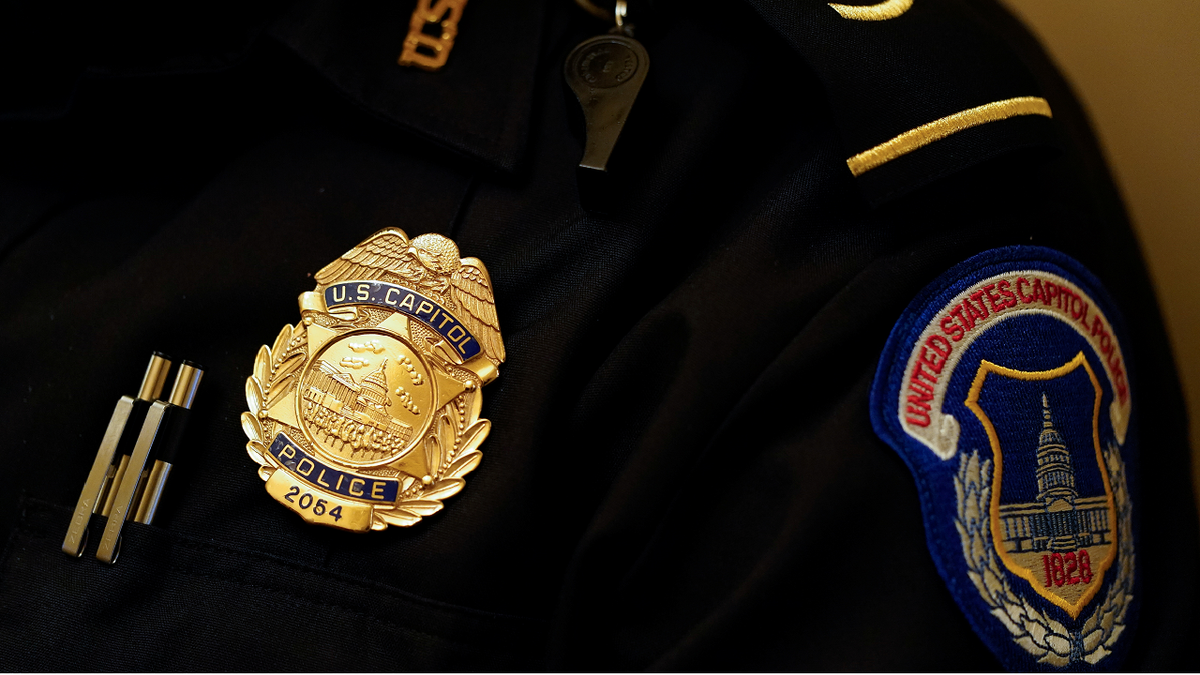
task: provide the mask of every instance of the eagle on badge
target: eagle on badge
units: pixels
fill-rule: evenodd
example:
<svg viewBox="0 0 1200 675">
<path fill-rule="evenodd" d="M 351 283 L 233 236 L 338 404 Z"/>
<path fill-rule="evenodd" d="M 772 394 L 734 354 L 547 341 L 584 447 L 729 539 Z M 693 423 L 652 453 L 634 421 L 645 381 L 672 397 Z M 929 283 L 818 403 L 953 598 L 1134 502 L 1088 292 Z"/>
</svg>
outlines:
<svg viewBox="0 0 1200 675">
<path fill-rule="evenodd" d="M 314 278 L 323 286 L 349 279 L 368 279 L 395 283 L 420 290 L 444 305 L 451 311 L 462 310 L 460 317 L 472 332 L 478 336 L 489 359 L 498 364 L 506 359 L 495 307 L 491 281 L 484 265 L 477 257 L 459 258 L 458 246 L 450 239 L 435 233 L 419 235 L 410 241 L 402 230 L 388 228 L 374 235 L 319 271 Z"/>
</svg>

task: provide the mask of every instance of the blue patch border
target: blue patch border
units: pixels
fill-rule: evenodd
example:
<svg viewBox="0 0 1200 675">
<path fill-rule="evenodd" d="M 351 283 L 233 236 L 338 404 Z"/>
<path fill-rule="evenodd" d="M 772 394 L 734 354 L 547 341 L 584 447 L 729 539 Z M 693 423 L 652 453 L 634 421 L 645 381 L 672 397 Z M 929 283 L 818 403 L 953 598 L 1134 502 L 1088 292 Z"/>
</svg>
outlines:
<svg viewBox="0 0 1200 675">
<path fill-rule="evenodd" d="M 998 619 L 992 616 L 965 572 L 955 572 L 947 568 L 948 563 L 965 570 L 960 541 L 939 542 L 940 522 L 947 514 L 939 513 L 930 479 L 919 467 L 914 453 L 932 453 L 929 448 L 905 432 L 898 417 L 896 402 L 906 378 L 909 354 L 927 326 L 957 296 L 988 277 L 1020 270 L 1041 271 L 1061 276 L 1087 292 L 1107 319 L 1119 345 L 1130 346 L 1121 313 L 1097 277 L 1074 258 L 1055 250 L 1040 246 L 1018 245 L 987 250 L 964 260 L 932 281 L 909 303 L 892 330 L 881 354 L 870 392 L 870 417 L 875 433 L 898 453 L 917 484 L 925 528 L 927 546 L 940 576 L 973 629 L 1005 667 L 1011 670 L 1057 672 L 1069 670 L 1110 671 L 1119 669 L 1134 637 L 1141 598 L 1141 568 L 1134 567 L 1133 599 L 1126 615 L 1126 628 L 1108 656 L 1095 665 L 1077 662 L 1063 668 L 1040 663 L 1012 641 L 1013 637 Z M 1130 499 L 1133 503 L 1134 550 L 1139 548 L 1137 467 L 1138 403 L 1133 399 L 1126 441 L 1120 450 L 1129 478 Z M 1124 350 L 1124 367 L 1131 397 L 1137 397 L 1136 369 L 1129 352 Z M 1039 598 L 1031 601 L 1042 610 L 1053 606 Z M 1106 588 L 1112 587 L 1111 577 L 1104 582 Z"/>
</svg>

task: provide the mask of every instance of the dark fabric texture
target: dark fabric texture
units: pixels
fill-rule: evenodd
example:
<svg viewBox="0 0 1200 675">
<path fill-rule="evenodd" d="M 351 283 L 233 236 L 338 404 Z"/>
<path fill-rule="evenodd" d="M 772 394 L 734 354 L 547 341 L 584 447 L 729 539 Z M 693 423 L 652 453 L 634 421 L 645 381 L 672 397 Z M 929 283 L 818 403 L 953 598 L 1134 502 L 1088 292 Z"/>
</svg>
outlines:
<svg viewBox="0 0 1200 675">
<path fill-rule="evenodd" d="M 406 71 L 395 64 L 412 4 L 377 10 L 310 1 L 253 15 L 227 7 L 211 42 L 192 32 L 188 7 L 145 15 L 122 48 L 122 69 L 102 69 L 103 52 L 71 52 L 70 64 L 28 56 L 0 86 L 0 286 L 6 289 L 0 344 L 8 358 L 0 392 L 0 540 L 0 668 L 11 670 L 988 670 L 1000 667 L 955 605 L 927 551 L 917 491 L 901 459 L 871 431 L 867 394 L 887 334 L 913 296 L 946 269 L 987 248 L 1032 242 L 1074 256 L 1103 282 L 1126 318 L 1145 462 L 1135 492 L 1143 602 L 1126 668 L 1196 669 L 1198 535 L 1188 471 L 1187 423 L 1168 343 L 1137 244 L 1079 106 L 1031 38 L 991 1 L 915 3 L 913 34 L 900 23 L 816 23 L 806 2 L 790 16 L 775 5 L 656 2 L 636 24 L 653 63 L 612 163 L 617 194 L 603 215 L 581 208 L 575 173 L 583 142 L 561 64 L 575 44 L 608 28 L 566 2 L 472 3 L 444 72 Z M 296 296 L 313 288 L 312 274 L 379 228 L 445 233 L 490 270 L 508 358 L 482 396 L 492 431 L 464 491 L 419 525 L 357 536 L 307 525 L 267 496 L 238 423 L 256 350 L 299 317 Z M 106 567 L 93 558 L 103 519 L 92 522 L 92 545 L 80 560 L 58 550 L 116 397 L 133 393 L 152 349 L 201 363 L 206 369 L 159 518 L 153 526 L 129 525 L 118 564 Z M 1029 95 L 1027 83 L 1051 102 L 1054 120 L 1012 121 L 912 153 L 913 176 L 852 178 L 845 158 L 904 129 L 890 113 L 907 109 L 909 128 L 979 102 L 989 96 Z M 31 45 L 78 30 L 80 17 L 47 15 L 3 28 Z M 879 72 L 856 81 L 827 63 L 836 57 Z M 911 71 L 906 85 L 882 91 L 879 77 Z"/>
<path fill-rule="evenodd" d="M 850 21 L 831 11 L 826 3 L 779 0 L 751 0 L 751 4 L 804 58 L 820 78 L 847 157 L 872 148 L 922 124 L 989 103 L 1022 96 L 1041 96 L 1041 87 L 1007 44 L 970 3 L 942 0 L 917 1 L 899 19 L 884 21 Z M 915 153 L 896 159 L 864 175 L 859 183 L 865 198 L 876 205 L 976 164 L 1013 151 L 1054 149 L 1049 120 L 1040 116 L 1010 118 L 964 131 Z M 850 5 L 875 4 L 851 1 Z"/>
</svg>

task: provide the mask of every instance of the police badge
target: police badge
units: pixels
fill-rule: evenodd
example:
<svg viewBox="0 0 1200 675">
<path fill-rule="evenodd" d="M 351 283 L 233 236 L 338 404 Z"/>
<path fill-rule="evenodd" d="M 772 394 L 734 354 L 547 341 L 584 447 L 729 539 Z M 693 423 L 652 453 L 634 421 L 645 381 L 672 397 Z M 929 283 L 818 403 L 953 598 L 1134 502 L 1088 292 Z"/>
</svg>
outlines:
<svg viewBox="0 0 1200 675">
<path fill-rule="evenodd" d="M 268 494 L 308 522 L 354 531 L 381 530 L 391 525 L 410 526 L 443 508 L 442 500 L 462 490 L 465 476 L 481 462 L 479 447 L 490 431 L 490 421 L 480 419 L 481 387 L 496 378 L 505 356 L 489 275 L 481 260 L 460 257 L 454 241 L 435 233 L 410 239 L 400 229 L 388 228 L 370 237 L 316 274 L 317 289 L 299 295 L 302 323 L 283 327 L 272 347 L 261 347 L 245 387 L 249 411 L 241 415 L 249 456 L 257 463 Z"/>
<path fill-rule="evenodd" d="M 1129 644 L 1127 630 L 1136 620 L 1138 595 L 1131 491 L 1136 469 L 1136 425 L 1126 355 L 1122 352 L 1117 312 L 1097 280 L 1076 261 L 1050 249 L 1022 246 L 984 252 L 950 270 L 915 299 L 893 330 L 883 354 L 872 391 L 871 418 L 877 433 L 902 455 L 918 483 L 929 548 L 942 577 L 975 630 L 1007 667 L 1015 670 L 1112 668 L 1119 664 Z"/>
</svg>

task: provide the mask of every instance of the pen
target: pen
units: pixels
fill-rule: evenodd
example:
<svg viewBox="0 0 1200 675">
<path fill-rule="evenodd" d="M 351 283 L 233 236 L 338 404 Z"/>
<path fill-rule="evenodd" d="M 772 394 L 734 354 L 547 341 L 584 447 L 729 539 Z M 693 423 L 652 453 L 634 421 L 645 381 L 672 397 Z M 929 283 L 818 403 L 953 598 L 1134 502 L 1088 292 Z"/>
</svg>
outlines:
<svg viewBox="0 0 1200 675">
<path fill-rule="evenodd" d="M 169 444 L 177 441 L 179 437 L 172 438 L 171 429 L 182 424 L 188 409 L 170 402 L 159 400 L 151 405 L 139 433 L 123 477 L 113 499 L 107 523 L 96 554 L 97 559 L 109 564 L 115 563 L 120 551 L 121 533 L 125 520 L 139 507 L 139 488 L 145 493 L 145 486 L 150 483 L 149 475 L 143 481 L 143 472 L 146 468 L 151 452 L 160 433 L 166 431 L 162 438 Z M 185 402 L 190 406 L 203 371 L 194 364 L 185 361 L 179 368 L 172 391 L 172 399 Z M 161 494 L 161 484 L 158 489 Z"/>
<path fill-rule="evenodd" d="M 167 356 L 154 351 L 143 378 L 141 386 L 136 397 L 122 396 L 117 403 L 74 511 L 70 525 L 62 546 L 62 552 L 75 557 L 81 556 L 87 544 L 88 525 L 93 514 L 101 511 L 108 495 L 113 491 L 111 486 L 118 483 L 128 462 L 128 453 L 135 437 L 135 431 L 149 406 L 162 392 L 171 362 Z M 120 464 L 114 468 L 113 459 L 120 452 Z"/>
<path fill-rule="evenodd" d="M 181 376 L 177 378 L 168 402 L 180 409 L 173 416 L 167 436 L 155 449 L 156 458 L 146 480 L 146 486 L 138 503 L 138 507 L 134 517 L 135 522 L 151 524 L 155 516 L 164 487 L 175 462 L 175 457 L 180 444 L 187 416 L 183 411 L 190 410 L 203 371 L 195 364 L 185 360 L 181 366 Z M 183 376 L 183 369 L 192 369 L 194 375 Z"/>
</svg>

